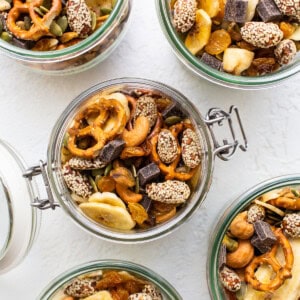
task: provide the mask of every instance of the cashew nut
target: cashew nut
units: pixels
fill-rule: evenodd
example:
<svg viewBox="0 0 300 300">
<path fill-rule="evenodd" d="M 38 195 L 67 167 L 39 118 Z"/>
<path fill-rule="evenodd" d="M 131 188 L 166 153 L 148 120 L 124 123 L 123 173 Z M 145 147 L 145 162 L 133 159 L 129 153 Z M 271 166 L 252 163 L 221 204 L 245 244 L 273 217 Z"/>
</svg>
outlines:
<svg viewBox="0 0 300 300">
<path fill-rule="evenodd" d="M 150 126 L 149 120 L 144 116 L 140 116 L 136 119 L 134 127 L 130 132 L 126 129 L 124 129 L 122 136 L 122 137 L 126 144 L 126 147 L 132 147 L 140 145 L 146 138 L 149 132 Z"/>
<path fill-rule="evenodd" d="M 251 243 L 250 240 L 239 240 L 238 243 L 238 248 L 233 252 L 227 253 L 226 258 L 226 265 L 227 265 L 232 268 L 242 268 L 246 266 L 251 261 L 254 256 L 254 248 Z"/>
<path fill-rule="evenodd" d="M 229 227 L 229 230 L 232 235 L 240 239 L 249 239 L 254 233 L 254 228 L 253 224 L 249 223 L 247 220 L 247 216 L 248 212 L 246 211 L 239 213 L 233 220 Z"/>
</svg>

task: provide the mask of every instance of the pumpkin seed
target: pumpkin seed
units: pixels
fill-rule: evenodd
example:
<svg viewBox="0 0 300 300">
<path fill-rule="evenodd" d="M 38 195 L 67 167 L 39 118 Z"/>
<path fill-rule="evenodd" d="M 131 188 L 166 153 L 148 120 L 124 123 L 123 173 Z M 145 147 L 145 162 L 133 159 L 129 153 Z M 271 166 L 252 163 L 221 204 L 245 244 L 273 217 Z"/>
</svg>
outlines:
<svg viewBox="0 0 300 300">
<path fill-rule="evenodd" d="M 140 192 L 139 177 L 136 177 L 135 192 L 136 193 L 138 194 Z"/>
<path fill-rule="evenodd" d="M 12 38 L 12 34 L 11 36 L 7 31 L 6 33 L 5 31 L 1 33 L 1 39 L 2 39 L 7 42 L 11 42 Z"/>
<path fill-rule="evenodd" d="M 56 21 L 56 22 L 60 27 L 63 33 L 64 32 L 65 32 L 68 26 L 68 21 L 66 16 L 61 16 L 63 17 L 59 17 Z"/>
<path fill-rule="evenodd" d="M 110 8 L 104 8 L 106 7 L 102 8 L 101 7 L 100 11 L 102 15 L 109 15 L 111 13 L 112 9 Z"/>
<path fill-rule="evenodd" d="M 178 116 L 171 116 L 169 117 L 165 120 L 165 124 L 168 126 L 170 126 L 180 122 L 181 121 L 183 120 Z"/>
<path fill-rule="evenodd" d="M 24 18 L 24 22 L 25 30 L 30 30 L 31 25 L 31 21 L 30 17 L 26 16 Z"/>
<path fill-rule="evenodd" d="M 131 171 L 134 177 L 138 176 L 137 175 L 136 168 L 134 164 L 132 164 L 131 167 Z"/>
<path fill-rule="evenodd" d="M 39 7 L 42 13 L 47 14 L 49 11 L 49 9 L 45 8 L 47 7 L 41 6 Z"/>
<path fill-rule="evenodd" d="M 294 197 L 299 197 L 300 195 L 298 191 L 294 189 L 291 190 L 291 192 L 296 196 Z"/>
<path fill-rule="evenodd" d="M 44 16 L 44 13 L 39 9 L 41 8 L 35 7 L 34 6 L 34 11 L 42 17 Z"/>
<path fill-rule="evenodd" d="M 64 135 L 63 142 L 63 146 L 66 147 L 67 147 L 69 138 L 69 133 L 67 133 Z"/>
<path fill-rule="evenodd" d="M 91 11 L 91 17 L 92 21 L 91 25 L 92 31 L 94 31 L 96 27 L 97 21 L 97 16 L 95 12 L 93 11 Z"/>
<path fill-rule="evenodd" d="M 102 169 L 93 169 L 92 172 L 91 171 L 93 177 L 100 176 L 102 176 L 104 174 L 105 168 L 100 168 Z"/>
<path fill-rule="evenodd" d="M 97 186 L 98 189 L 98 182 L 101 180 L 102 176 L 101 175 L 97 175 L 95 178 L 95 183 Z"/>
<path fill-rule="evenodd" d="M 112 164 L 110 162 L 110 164 L 106 166 L 104 173 L 104 176 L 108 176 L 112 168 Z"/>
<path fill-rule="evenodd" d="M 0 20 L 0 36 L 2 34 L 3 28 L 2 22 Z"/>
<path fill-rule="evenodd" d="M 63 32 L 60 26 L 54 21 L 53 20 L 50 26 L 50 32 L 56 36 L 60 37 L 61 35 L 62 37 Z"/>
<path fill-rule="evenodd" d="M 88 177 L 90 183 L 92 187 L 95 192 L 98 192 L 98 190 L 97 186 L 95 182 L 91 176 Z"/>
</svg>

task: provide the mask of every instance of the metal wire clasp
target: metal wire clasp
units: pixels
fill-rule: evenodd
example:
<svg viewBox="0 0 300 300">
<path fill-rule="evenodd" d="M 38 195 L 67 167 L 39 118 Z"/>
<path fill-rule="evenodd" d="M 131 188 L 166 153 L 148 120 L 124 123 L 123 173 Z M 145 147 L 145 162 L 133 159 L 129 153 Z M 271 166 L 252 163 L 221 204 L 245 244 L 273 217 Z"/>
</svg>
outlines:
<svg viewBox="0 0 300 300">
<path fill-rule="evenodd" d="M 238 108 L 235 106 L 231 106 L 228 113 L 218 108 L 213 108 L 209 110 L 205 118 L 205 122 L 208 126 L 213 142 L 215 148 L 213 153 L 221 159 L 225 161 L 229 160 L 233 156 L 236 151 L 238 147 L 243 151 L 247 151 L 248 143 L 246 135 L 240 117 Z M 219 144 L 215 134 L 213 126 L 216 124 L 219 126 L 223 125 L 224 121 L 227 121 L 231 133 L 231 137 L 232 141 L 230 143 L 227 139 L 223 139 L 223 144 Z M 234 129 L 232 117 L 233 113 L 235 114 L 241 134 L 243 141 L 241 145 L 236 136 L 236 133 Z"/>
<path fill-rule="evenodd" d="M 40 160 L 38 165 L 28 168 L 23 174 L 23 176 L 31 181 L 32 180 L 34 176 L 42 175 L 43 182 L 45 186 L 47 195 L 47 199 L 41 199 L 37 196 L 34 198 L 32 204 L 31 202 L 31 206 L 36 207 L 42 210 L 48 209 L 49 208 L 54 209 L 59 206 L 59 204 L 55 202 L 53 195 L 50 188 L 48 175 L 45 166 L 48 164 Z"/>
</svg>

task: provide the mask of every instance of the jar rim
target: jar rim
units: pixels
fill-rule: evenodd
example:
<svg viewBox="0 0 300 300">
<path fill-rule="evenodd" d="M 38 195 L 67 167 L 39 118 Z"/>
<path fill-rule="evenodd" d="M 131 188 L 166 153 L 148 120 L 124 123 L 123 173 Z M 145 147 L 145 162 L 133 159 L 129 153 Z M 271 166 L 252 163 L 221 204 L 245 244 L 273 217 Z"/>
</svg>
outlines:
<svg viewBox="0 0 300 300">
<path fill-rule="evenodd" d="M 111 241 L 122 243 L 140 243 L 157 239 L 170 233 L 191 217 L 204 200 L 208 191 L 210 185 L 213 168 L 213 158 L 214 156 L 212 148 L 211 139 L 207 128 L 197 108 L 183 95 L 178 91 L 162 83 L 144 79 L 134 78 L 120 78 L 103 82 L 88 89 L 75 98 L 67 107 L 57 121 L 52 131 L 48 147 L 47 165 L 51 188 L 56 196 L 62 207 L 65 211 L 75 222 L 86 230 L 98 237 Z M 67 195 L 62 195 L 63 187 L 58 177 L 57 168 L 53 168 L 51 162 L 57 162 L 56 155 L 59 148 L 58 143 L 65 131 L 66 122 L 72 111 L 73 113 L 80 104 L 94 94 L 102 90 L 122 85 L 126 86 L 135 85 L 143 85 L 160 91 L 164 94 L 173 95 L 180 99 L 198 116 L 197 123 L 198 129 L 205 141 L 203 141 L 205 148 L 204 150 L 205 156 L 206 171 L 202 171 L 202 180 L 199 180 L 199 189 L 191 198 L 194 202 L 189 208 L 185 208 L 178 216 L 167 222 L 146 231 L 139 232 L 123 233 L 119 231 L 115 231 L 111 228 L 103 227 L 98 224 L 93 224 L 88 218 L 83 216 L 78 210 L 73 209 Z"/>
<path fill-rule="evenodd" d="M 26 59 L 37 60 L 45 60 L 53 61 L 61 59 L 63 57 L 73 56 L 74 54 L 82 51 L 86 51 L 96 43 L 100 38 L 104 37 L 112 26 L 115 20 L 119 15 L 122 11 L 123 6 L 125 5 L 127 0 L 117 0 L 117 2 L 109 17 L 100 28 L 99 28 L 89 36 L 78 43 L 69 47 L 63 49 L 52 51 L 34 51 L 21 48 L 13 45 L 0 39 L 0 49 L 9 55 L 16 55 L 22 57 L 25 61 Z"/>
<path fill-rule="evenodd" d="M 197 75 L 214 83 L 216 83 L 222 86 L 238 89 L 260 89 L 273 87 L 292 76 L 300 72 L 300 53 L 297 54 L 298 58 L 294 63 L 287 66 L 274 73 L 262 76 L 255 77 L 234 75 L 216 70 L 201 62 L 198 58 L 188 51 L 182 40 L 179 37 L 173 25 L 170 17 L 169 0 L 156 0 L 156 7 L 161 27 L 168 41 L 176 55 L 185 66 L 186 66 Z"/>
<path fill-rule="evenodd" d="M 227 203 L 217 219 L 217 223 L 211 231 L 209 245 L 206 270 L 207 283 L 210 293 L 212 299 L 220 300 L 224 299 L 221 293 L 222 288 L 218 279 L 218 264 L 219 252 L 223 237 L 227 230 L 228 226 L 234 218 L 238 212 L 247 207 L 252 200 L 263 194 L 276 189 L 291 186 L 300 185 L 300 173 L 298 174 L 292 174 L 275 177 L 264 181 L 252 187 L 242 194 L 232 202 L 229 204 Z"/>
<path fill-rule="evenodd" d="M 104 260 L 98 260 L 85 263 L 68 270 L 61 274 L 51 281 L 45 289 L 41 293 L 38 299 L 43 300 L 49 299 L 57 290 L 69 281 L 73 279 L 74 277 L 98 270 L 111 269 L 120 270 L 131 272 L 148 280 L 156 286 L 172 300 L 181 300 L 182 298 L 173 286 L 165 279 L 155 272 L 148 268 L 139 264 L 123 260 L 108 259 Z"/>
</svg>

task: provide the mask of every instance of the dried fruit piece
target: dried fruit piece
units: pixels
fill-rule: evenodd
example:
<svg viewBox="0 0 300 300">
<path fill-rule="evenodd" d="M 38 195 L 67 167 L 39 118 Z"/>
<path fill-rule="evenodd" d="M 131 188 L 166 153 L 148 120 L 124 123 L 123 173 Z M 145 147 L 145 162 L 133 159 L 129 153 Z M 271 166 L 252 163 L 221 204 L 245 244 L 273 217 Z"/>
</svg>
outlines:
<svg viewBox="0 0 300 300">
<path fill-rule="evenodd" d="M 99 290 L 104 290 L 106 289 L 115 287 L 115 286 L 124 282 L 123 277 L 119 272 L 115 271 L 107 271 L 103 273 L 103 278 L 96 282 L 96 288 Z"/>
<path fill-rule="evenodd" d="M 283 36 L 284 38 L 288 38 L 294 33 L 296 28 L 290 23 L 284 22 L 280 22 L 279 27 L 282 32 L 283 32 Z"/>
<path fill-rule="evenodd" d="M 137 224 L 142 225 L 148 218 L 148 214 L 144 208 L 143 206 L 138 203 L 128 203 L 128 207 L 131 215 L 133 219 L 133 220 L 137 222 Z"/>
<path fill-rule="evenodd" d="M 262 48 L 268 48 L 274 46 L 275 46 L 282 40 L 283 36 L 283 32 L 279 29 L 278 25 L 273 23 L 255 22 L 247 22 L 241 29 L 241 34 L 243 39 L 249 43 L 257 47 Z"/>
<path fill-rule="evenodd" d="M 260 0 L 248 0 L 248 5 L 246 15 L 246 22 L 248 22 L 252 20 L 255 14 L 256 8 L 259 1 Z"/>
<path fill-rule="evenodd" d="M 212 22 L 209 16 L 203 9 L 200 9 L 196 11 L 196 20 L 194 26 L 189 32 L 185 40 L 185 44 L 187 48 L 191 53 L 195 55 L 201 50 L 205 47 L 208 42 L 210 37 L 211 31 Z"/>
<path fill-rule="evenodd" d="M 240 75 L 243 71 L 249 68 L 254 57 L 254 53 L 250 51 L 244 49 L 234 48 L 227 48 L 224 53 L 223 60 L 223 67 L 226 72 L 232 73 L 236 75 Z"/>
<path fill-rule="evenodd" d="M 195 0 L 177 0 L 174 6 L 174 19 L 173 19 L 176 30 L 183 33 L 186 32 L 191 29 L 194 24 L 196 16 L 197 1 Z"/>
<path fill-rule="evenodd" d="M 220 6 L 219 0 L 201 0 L 199 4 L 199 8 L 205 10 L 208 15 L 212 18 L 216 16 L 219 12 Z"/>
<path fill-rule="evenodd" d="M 287 64 L 291 63 L 296 55 L 297 51 L 295 43 L 292 40 L 286 39 L 279 43 L 274 51 L 275 56 L 278 63 L 281 65 Z"/>
<path fill-rule="evenodd" d="M 279 66 L 276 62 L 274 58 L 270 57 L 271 58 L 265 57 L 261 58 L 257 58 L 253 60 L 251 66 L 247 69 L 246 74 L 249 76 L 256 76 L 268 74 L 274 72 Z"/>
<path fill-rule="evenodd" d="M 221 29 L 213 32 L 210 37 L 208 43 L 205 47 L 205 50 L 208 54 L 215 55 L 222 53 L 224 51 L 230 46 L 231 42 L 231 38 L 228 32 L 223 29 Z"/>
<path fill-rule="evenodd" d="M 118 206 L 123 208 L 127 208 L 126 207 L 124 203 L 115 193 L 108 192 L 104 192 L 102 193 L 99 192 L 95 193 L 91 196 L 90 196 L 88 200 L 89 202 L 102 203 L 108 204 L 114 206 Z"/>
<path fill-rule="evenodd" d="M 116 183 L 114 179 L 110 176 L 103 176 L 96 182 L 98 189 L 102 192 L 111 192 L 115 190 Z"/>
<path fill-rule="evenodd" d="M 129 203 L 134 203 L 138 202 L 142 200 L 142 195 L 134 192 L 127 187 L 123 185 L 117 183 L 116 186 L 116 191 L 117 193 L 121 198 L 124 202 Z"/>
<path fill-rule="evenodd" d="M 83 299 L 85 300 L 114 300 L 111 295 L 110 292 L 106 291 L 102 291 L 95 293 L 96 294 L 90 296 L 86 298 Z"/>
<path fill-rule="evenodd" d="M 110 172 L 110 176 L 114 179 L 116 183 L 123 185 L 127 187 L 133 187 L 135 184 L 135 180 L 132 174 L 127 168 L 123 167 L 118 167 L 120 168 L 115 169 Z"/>
<path fill-rule="evenodd" d="M 288 38 L 295 41 L 300 41 L 300 26 L 298 26 L 295 30 L 293 34 Z"/>
</svg>

